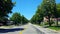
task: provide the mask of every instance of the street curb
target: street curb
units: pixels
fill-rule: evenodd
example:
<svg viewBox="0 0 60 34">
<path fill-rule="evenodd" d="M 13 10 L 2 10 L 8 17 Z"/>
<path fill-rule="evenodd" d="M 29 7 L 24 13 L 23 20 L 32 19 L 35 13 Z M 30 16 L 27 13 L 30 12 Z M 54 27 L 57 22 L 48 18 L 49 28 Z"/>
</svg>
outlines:
<svg viewBox="0 0 60 34">
<path fill-rule="evenodd" d="M 52 30 L 54 29 L 46 28 L 48 29 L 55 32 L 60 32 L 60 31 Z M 39 26 L 42 27 L 43 29 L 43 26 Z"/>
<path fill-rule="evenodd" d="M 34 25 L 32 24 L 33 27 L 42 32 L 45 34 L 52 34 L 54 32 L 56 33 L 54 34 L 60 34 L 60 32 L 55 31 L 51 29 L 47 28 L 45 29 L 49 30 L 54 31 L 51 33 L 44 31 L 46 30 L 41 30 L 39 25 L 37 28 L 37 25 Z M 41 27 L 42 28 L 44 29 L 45 28 Z"/>
<path fill-rule="evenodd" d="M 43 34 L 49 34 L 39 29 L 39 27 L 37 27 L 33 25 L 32 24 L 33 27 Z"/>
</svg>

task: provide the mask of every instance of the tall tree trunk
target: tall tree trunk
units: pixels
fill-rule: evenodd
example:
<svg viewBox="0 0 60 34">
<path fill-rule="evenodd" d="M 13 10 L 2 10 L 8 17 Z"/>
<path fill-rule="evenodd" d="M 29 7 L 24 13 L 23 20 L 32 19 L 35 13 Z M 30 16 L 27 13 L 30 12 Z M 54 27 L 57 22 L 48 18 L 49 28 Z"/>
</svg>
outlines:
<svg viewBox="0 0 60 34">
<path fill-rule="evenodd" d="M 49 24 L 50 27 L 51 25 L 50 20 L 50 16 L 48 16 Z"/>
<path fill-rule="evenodd" d="M 57 22 L 56 20 L 56 26 L 58 26 L 58 18 L 56 18 Z"/>
</svg>

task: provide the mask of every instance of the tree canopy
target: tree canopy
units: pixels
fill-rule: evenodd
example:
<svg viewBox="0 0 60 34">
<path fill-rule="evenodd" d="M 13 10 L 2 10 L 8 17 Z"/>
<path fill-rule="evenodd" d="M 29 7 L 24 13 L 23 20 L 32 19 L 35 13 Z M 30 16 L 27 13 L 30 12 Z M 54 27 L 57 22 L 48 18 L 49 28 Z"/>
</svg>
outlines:
<svg viewBox="0 0 60 34">
<path fill-rule="evenodd" d="M 24 24 L 28 23 L 28 19 L 24 17 L 24 16 L 19 13 L 15 12 L 17 13 L 13 13 L 12 17 L 10 17 L 10 20 L 14 21 L 16 25 L 20 24 Z"/>
<path fill-rule="evenodd" d="M 8 14 L 13 12 L 11 11 L 14 5 L 12 1 L 13 0 L 0 0 L 0 21 L 1 23 L 6 24 L 6 22 L 8 19 Z M 3 22 L 4 22 L 5 23 L 3 23 Z"/>
<path fill-rule="evenodd" d="M 0 0 L 0 17 L 8 17 L 8 14 L 11 13 L 13 12 L 11 11 L 14 5 L 12 1 L 13 0 Z"/>
</svg>

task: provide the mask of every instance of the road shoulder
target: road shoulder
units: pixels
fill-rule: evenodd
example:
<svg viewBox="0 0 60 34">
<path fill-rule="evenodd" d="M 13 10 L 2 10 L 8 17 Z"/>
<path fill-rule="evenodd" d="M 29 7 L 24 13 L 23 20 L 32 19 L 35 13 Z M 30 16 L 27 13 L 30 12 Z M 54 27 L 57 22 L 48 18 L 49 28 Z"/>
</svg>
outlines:
<svg viewBox="0 0 60 34">
<path fill-rule="evenodd" d="M 53 34 L 51 33 L 56 34 L 60 34 L 60 32 L 55 31 L 48 28 L 44 28 L 40 26 L 36 25 L 31 24 L 39 30 L 45 33 L 46 34 Z"/>
</svg>

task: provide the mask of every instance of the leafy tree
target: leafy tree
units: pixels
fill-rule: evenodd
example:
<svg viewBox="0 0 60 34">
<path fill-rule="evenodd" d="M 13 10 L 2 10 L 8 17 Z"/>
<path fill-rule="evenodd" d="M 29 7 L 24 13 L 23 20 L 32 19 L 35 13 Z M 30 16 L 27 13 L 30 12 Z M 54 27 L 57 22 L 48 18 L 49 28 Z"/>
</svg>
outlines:
<svg viewBox="0 0 60 34">
<path fill-rule="evenodd" d="M 9 13 L 12 13 L 12 11 L 11 11 L 14 5 L 12 1 L 13 0 L 0 0 L 0 18 L 1 16 L 0 21 L 4 22 L 2 21 L 6 21 L 4 20 L 7 19 Z M 2 18 L 2 19 L 1 20 L 1 18 Z"/>
<path fill-rule="evenodd" d="M 27 18 L 25 18 L 22 14 L 21 18 L 22 24 L 25 24 L 29 22 Z"/>
<path fill-rule="evenodd" d="M 21 17 L 20 13 L 16 13 L 18 12 L 14 13 L 13 13 L 12 17 L 9 19 L 15 22 L 15 24 L 17 24 L 21 23 Z"/>
<path fill-rule="evenodd" d="M 56 19 L 57 17 L 57 22 L 56 23 L 58 27 L 58 18 L 60 18 L 60 4 L 56 4 L 57 11 L 55 15 Z"/>
<path fill-rule="evenodd" d="M 22 24 L 20 25 L 28 23 L 28 19 L 27 19 L 22 15 L 21 17 L 21 14 L 16 12 L 17 13 L 13 13 L 12 17 L 9 19 L 15 22 L 15 26 L 16 25 Z"/>
<path fill-rule="evenodd" d="M 8 17 L 8 14 L 11 13 L 13 12 L 11 11 L 14 5 L 13 6 L 12 0 L 0 0 L 0 17 Z"/>
<path fill-rule="evenodd" d="M 35 14 L 31 19 L 31 22 L 35 24 L 40 24 L 41 22 L 42 20 L 43 22 L 43 16 L 41 10 L 40 5 L 39 5 Z"/>
<path fill-rule="evenodd" d="M 39 25 L 43 20 L 43 17 L 40 7 L 38 7 L 37 11 L 35 15 L 36 15 L 36 20 Z"/>
<path fill-rule="evenodd" d="M 34 14 L 30 21 L 31 23 L 36 24 L 36 18 Z"/>
<path fill-rule="evenodd" d="M 50 19 L 54 14 L 55 16 L 56 10 L 56 5 L 55 0 L 43 0 L 42 7 L 43 10 L 42 10 L 44 13 L 43 12 L 44 16 L 47 16 L 49 21 L 49 26 L 51 26 Z"/>
<path fill-rule="evenodd" d="M 57 9 L 58 17 L 60 17 L 60 3 L 55 5 L 57 6 Z"/>
</svg>

